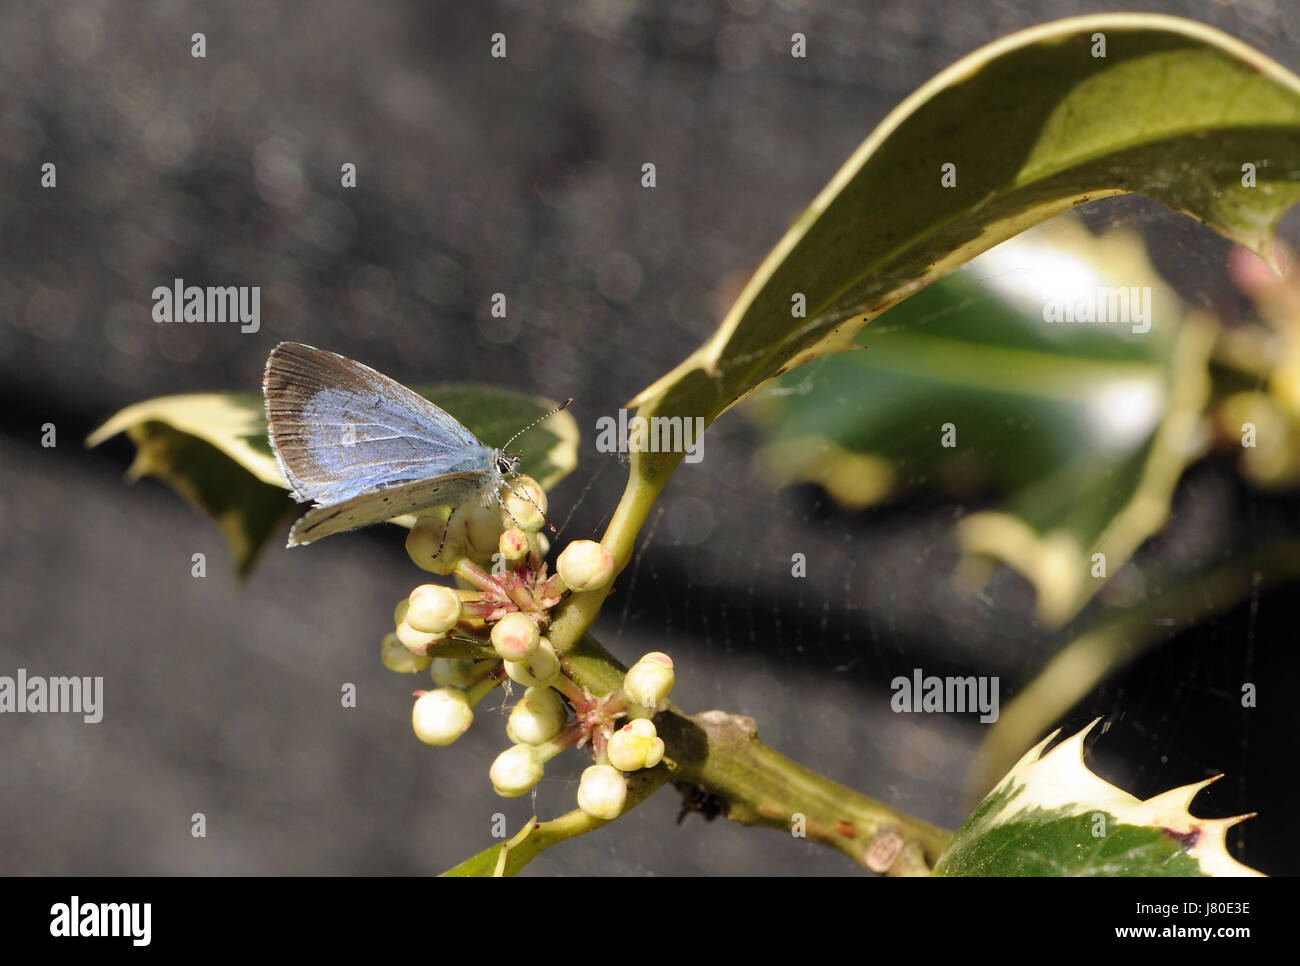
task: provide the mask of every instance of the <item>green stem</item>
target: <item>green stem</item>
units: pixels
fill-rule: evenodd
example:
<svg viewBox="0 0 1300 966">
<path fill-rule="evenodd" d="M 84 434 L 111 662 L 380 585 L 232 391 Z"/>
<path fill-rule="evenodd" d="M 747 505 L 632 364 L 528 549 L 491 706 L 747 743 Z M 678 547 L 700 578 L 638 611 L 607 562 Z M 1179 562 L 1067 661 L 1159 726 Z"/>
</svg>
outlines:
<svg viewBox="0 0 1300 966">
<path fill-rule="evenodd" d="M 475 706 L 500 685 L 505 677 L 504 667 L 499 661 L 489 671 L 466 688 L 466 696 L 471 707 Z"/>
<path fill-rule="evenodd" d="M 715 711 L 689 717 L 671 707 L 654 718 L 667 749 L 668 768 L 672 781 L 693 785 L 719 800 L 722 815 L 738 823 L 776 829 L 833 847 L 864 867 L 893 875 L 927 874 L 951 833 L 853 791 L 793 761 L 757 740 L 753 720 Z M 594 693 L 609 693 L 620 686 L 625 669 L 590 636 L 584 636 L 566 658 L 575 681 Z"/>
<path fill-rule="evenodd" d="M 675 764 L 674 779 L 694 785 L 720 800 L 721 815 L 741 824 L 775 829 L 832 847 L 870 871 L 896 875 L 928 874 L 952 833 L 905 814 L 847 788 L 787 758 L 757 739 L 754 720 L 714 710 L 686 718 L 675 712 L 661 712 L 655 719 Z"/>
<path fill-rule="evenodd" d="M 641 463 L 641 454 L 633 454 L 628 484 L 600 543 L 614 556 L 616 575 L 624 569 L 632 556 L 636 538 L 675 464 L 655 466 L 653 473 Z M 547 635 L 557 653 L 563 655 L 574 647 L 594 622 L 603 604 L 613 587 L 613 583 L 602 590 L 572 593 L 556 610 Z"/>
</svg>

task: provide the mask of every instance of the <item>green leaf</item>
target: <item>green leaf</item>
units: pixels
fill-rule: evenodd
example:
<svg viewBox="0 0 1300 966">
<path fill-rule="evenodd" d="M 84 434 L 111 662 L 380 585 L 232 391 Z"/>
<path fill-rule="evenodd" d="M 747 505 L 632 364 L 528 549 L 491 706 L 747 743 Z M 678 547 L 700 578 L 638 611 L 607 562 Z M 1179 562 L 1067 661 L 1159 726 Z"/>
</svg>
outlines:
<svg viewBox="0 0 1300 966">
<path fill-rule="evenodd" d="M 580 810 L 574 810 L 554 819 L 539 823 L 535 815 L 525 822 L 518 833 L 506 842 L 491 846 L 440 874 L 444 877 L 501 877 L 514 876 L 538 854 L 551 846 L 607 825 L 610 820 L 596 819 Z M 631 808 L 658 786 L 661 782 L 646 783 L 644 776 L 639 776 L 629 790 Z"/>
<path fill-rule="evenodd" d="M 467 859 L 440 874 L 444 877 L 496 877 L 503 845 L 494 845 Z"/>
<path fill-rule="evenodd" d="M 1135 234 L 1112 231 L 1098 240 L 1069 218 L 1054 221 L 1006 243 L 897 306 L 857 338 L 867 348 L 823 358 L 777 380 L 773 392 L 757 394 L 750 409 L 767 430 L 759 461 L 772 482 L 816 481 L 849 509 L 861 509 L 908 487 L 922 486 L 960 497 L 992 490 L 1004 499 L 1001 507 L 964 518 L 956 528 L 966 553 L 994 558 L 1018 569 L 1036 587 L 1040 620 L 1053 627 L 1072 616 L 1164 521 L 1174 485 L 1196 451 L 1197 422 L 1209 399 L 1208 357 L 1214 329 L 1200 317 L 1189 320 L 1177 295 L 1163 286 Z M 1131 293 L 1134 288 L 1151 296 L 1145 312 L 1129 315 L 1129 324 L 1044 323 L 1047 299 L 1082 307 L 1100 291 Z M 1091 563 L 1098 552 L 1106 558 L 1104 573 Z M 940 445 L 949 426 L 953 447 Z"/>
<path fill-rule="evenodd" d="M 248 572 L 259 548 L 287 515 L 301 506 L 288 495 L 288 487 L 268 444 L 263 397 L 247 393 L 174 395 L 137 403 L 119 412 L 88 437 L 87 445 L 92 447 L 123 431 L 137 446 L 136 458 L 127 474 L 132 480 L 148 473 L 164 481 L 217 523 L 243 576 Z M 525 425 L 554 408 L 554 401 L 498 388 L 466 384 L 444 384 L 415 390 L 449 412 L 489 445 L 500 446 Z M 565 410 L 533 429 L 517 445 L 522 452 L 521 469 L 548 490 L 576 466 L 578 435 L 577 421 Z M 412 517 L 395 520 L 409 527 Z"/>
<path fill-rule="evenodd" d="M 1012 35 L 978 51 L 937 76 L 891 113 L 857 150 L 763 262 L 710 341 L 632 401 L 645 415 L 702 416 L 711 420 L 768 379 L 822 355 L 846 349 L 865 322 L 975 256 L 1054 214 L 1099 197 L 1137 191 L 1193 216 L 1252 250 L 1264 252 L 1276 223 L 1300 192 L 1300 79 L 1253 49 L 1216 30 L 1179 18 L 1134 14 L 1106 14 L 1061 21 Z M 637 454 L 641 475 L 658 476 L 674 467 L 679 454 Z M 1243 161 L 1256 164 L 1257 187 L 1243 187 Z M 956 164 L 956 187 L 941 186 L 941 165 Z M 806 317 L 792 317 L 792 301 L 798 293 L 806 297 Z M 1097 34 L 1105 36 L 1105 57 L 1094 56 Z"/>
<path fill-rule="evenodd" d="M 1083 763 L 1084 740 L 1097 721 L 1043 755 L 1043 750 L 1060 732 L 1054 732 L 1027 753 L 987 797 L 954 836 L 934 867 L 935 876 L 1257 876 L 1261 874 L 1231 858 L 1226 849 L 1226 831 L 1249 815 L 1219 820 L 1193 817 L 1187 809 L 1197 793 L 1215 778 L 1181 787 L 1143 801 L 1100 778 Z"/>
</svg>

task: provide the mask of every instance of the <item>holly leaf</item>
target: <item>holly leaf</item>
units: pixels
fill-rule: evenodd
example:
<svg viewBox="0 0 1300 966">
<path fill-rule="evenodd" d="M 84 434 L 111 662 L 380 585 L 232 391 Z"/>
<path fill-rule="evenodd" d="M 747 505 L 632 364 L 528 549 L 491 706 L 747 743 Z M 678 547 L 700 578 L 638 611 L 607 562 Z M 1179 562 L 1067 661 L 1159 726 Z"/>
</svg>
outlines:
<svg viewBox="0 0 1300 966">
<path fill-rule="evenodd" d="M 864 142 L 765 259 L 709 342 L 633 400 L 643 415 L 714 418 L 765 382 L 812 359 L 847 348 L 860 328 L 890 307 L 988 249 L 1049 217 L 1099 197 L 1138 192 L 1199 219 L 1252 250 L 1267 254 L 1274 226 L 1300 195 L 1300 79 L 1263 55 L 1217 30 L 1179 18 L 1139 14 L 1106 14 L 1065 20 L 1015 34 L 979 50 L 934 78 L 894 110 Z M 637 453 L 635 466 L 644 478 L 656 478 L 673 469 L 681 454 Z"/>
<path fill-rule="evenodd" d="M 1043 750 L 1060 732 L 1053 732 L 1024 756 L 957 831 L 934 867 L 934 875 L 968 876 L 1258 876 L 1262 874 L 1234 859 L 1226 851 L 1226 831 L 1249 816 L 1207 820 L 1191 815 L 1187 808 L 1198 792 L 1217 778 L 1177 788 L 1143 801 L 1100 778 L 1083 763 L 1084 740 L 1096 721 L 1043 755 Z"/>
</svg>

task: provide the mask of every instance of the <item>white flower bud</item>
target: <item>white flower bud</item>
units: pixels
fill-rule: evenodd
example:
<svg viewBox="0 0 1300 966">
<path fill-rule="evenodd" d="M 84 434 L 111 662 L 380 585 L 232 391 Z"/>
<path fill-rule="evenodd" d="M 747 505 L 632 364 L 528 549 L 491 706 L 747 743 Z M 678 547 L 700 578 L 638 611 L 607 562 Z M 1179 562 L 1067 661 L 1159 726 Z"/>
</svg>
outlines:
<svg viewBox="0 0 1300 966">
<path fill-rule="evenodd" d="M 508 661 L 524 661 L 539 648 L 541 638 L 537 625 L 531 618 L 521 612 L 513 612 L 506 615 L 493 626 L 491 633 L 491 641 L 499 656 Z"/>
<path fill-rule="evenodd" d="M 505 661 L 505 670 L 510 679 L 527 687 L 537 687 L 547 685 L 560 671 L 560 660 L 549 640 L 541 636 L 538 649 L 523 661 Z"/>
<path fill-rule="evenodd" d="M 485 562 L 497 551 L 503 527 L 499 512 L 494 508 L 475 506 L 465 513 L 466 553 L 476 561 Z M 458 510 L 457 517 L 462 514 Z"/>
<path fill-rule="evenodd" d="M 417 699 L 412 709 L 412 723 L 416 736 L 425 743 L 440 746 L 450 745 L 468 729 L 474 717 L 465 692 L 452 688 L 442 688 L 426 692 Z"/>
<path fill-rule="evenodd" d="M 437 515 L 426 515 L 419 518 L 408 533 L 405 544 L 408 554 L 414 563 L 422 569 L 440 575 L 447 575 L 452 573 L 457 563 L 465 554 L 465 539 L 463 522 L 458 514 L 450 526 Z"/>
<path fill-rule="evenodd" d="M 462 608 L 462 600 L 452 588 L 436 584 L 424 584 L 415 588 L 408 597 L 409 606 L 405 615 L 405 622 L 415 630 L 435 634 L 444 634 L 452 629 L 460 619 Z"/>
<path fill-rule="evenodd" d="M 675 681 L 673 662 L 669 656 L 661 652 L 652 652 L 643 656 L 625 675 L 623 689 L 629 699 L 638 704 L 653 708 L 668 697 Z"/>
<path fill-rule="evenodd" d="M 505 797 L 517 797 L 524 794 L 536 785 L 543 775 L 544 767 L 533 747 L 526 744 L 515 744 L 497 757 L 490 768 L 489 777 L 498 795 Z"/>
<path fill-rule="evenodd" d="M 505 731 L 507 737 L 512 744 L 530 744 L 526 741 L 516 733 L 510 720 L 507 720 Z"/>
<path fill-rule="evenodd" d="M 576 591 L 600 590 L 608 586 L 614 575 L 614 559 L 612 553 L 597 542 L 586 540 L 577 540 L 568 544 L 560 554 L 556 562 L 556 570 L 569 588 Z"/>
<path fill-rule="evenodd" d="M 557 693 L 553 689 L 529 687 L 523 697 L 512 710 L 507 723 L 507 730 L 513 740 L 519 743 L 537 745 L 550 740 L 562 729 L 567 716 L 566 709 Z"/>
<path fill-rule="evenodd" d="M 392 671 L 400 673 L 414 673 L 422 670 L 430 664 L 430 657 L 414 654 L 405 647 L 398 639 L 395 633 L 390 633 L 384 636 L 381 645 L 381 661 L 386 668 Z"/>
<path fill-rule="evenodd" d="M 587 767 L 581 777 L 577 795 L 578 806 L 585 812 L 595 818 L 605 820 L 612 820 L 620 815 L 626 802 L 627 786 L 623 775 L 611 765 L 598 765 Z"/>
<path fill-rule="evenodd" d="M 545 512 L 547 508 L 547 498 L 540 485 L 531 477 L 521 475 L 510 482 L 509 488 L 503 490 L 504 501 L 503 525 L 507 527 L 518 527 L 528 531 L 539 531 L 545 524 Z"/>
<path fill-rule="evenodd" d="M 397 625 L 395 632 L 397 638 L 403 645 L 414 653 L 424 654 L 431 645 L 444 638 L 446 634 L 434 634 L 416 630 L 404 621 Z"/>
<path fill-rule="evenodd" d="M 657 740 L 662 750 L 662 741 L 658 739 L 655 725 L 648 719 L 636 719 L 623 726 L 611 736 L 607 744 L 607 754 L 611 765 L 622 771 L 634 771 L 647 766 Z M 656 763 L 663 757 L 661 751 Z"/>
</svg>

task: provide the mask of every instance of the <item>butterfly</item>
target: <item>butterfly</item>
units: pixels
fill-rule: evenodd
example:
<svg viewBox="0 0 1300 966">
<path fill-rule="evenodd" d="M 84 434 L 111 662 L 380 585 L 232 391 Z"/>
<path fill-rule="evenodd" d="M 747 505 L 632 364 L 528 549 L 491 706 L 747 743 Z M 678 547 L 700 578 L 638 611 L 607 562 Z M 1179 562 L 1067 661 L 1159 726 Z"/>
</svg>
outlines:
<svg viewBox="0 0 1300 966">
<path fill-rule="evenodd" d="M 502 504 L 500 491 L 517 472 L 520 456 L 505 452 L 510 443 L 533 425 L 570 405 L 571 399 L 515 435 L 500 449 L 488 446 L 446 411 L 385 375 L 344 356 L 299 343 L 282 342 L 271 351 L 263 382 L 269 442 L 296 500 L 316 504 L 293 525 L 287 546 L 305 545 L 330 535 L 386 521 L 404 514 L 437 507 Z"/>
</svg>

